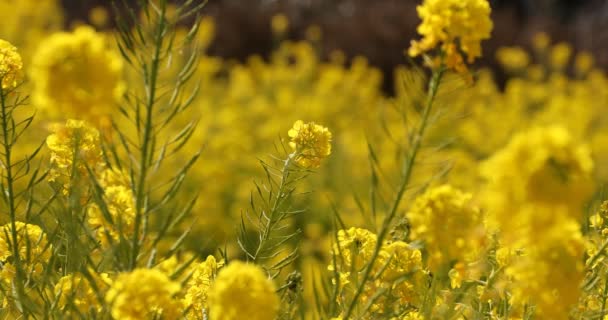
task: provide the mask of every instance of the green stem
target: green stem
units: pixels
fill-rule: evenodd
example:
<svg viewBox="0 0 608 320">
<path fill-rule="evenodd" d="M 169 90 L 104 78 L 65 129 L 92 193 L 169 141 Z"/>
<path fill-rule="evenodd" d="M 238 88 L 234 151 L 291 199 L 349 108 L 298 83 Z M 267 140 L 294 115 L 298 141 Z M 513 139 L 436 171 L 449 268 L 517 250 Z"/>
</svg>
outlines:
<svg viewBox="0 0 608 320">
<path fill-rule="evenodd" d="M 23 301 L 25 298 L 24 275 L 21 258 L 19 254 L 17 226 L 16 225 L 16 212 L 14 186 L 12 167 L 12 142 L 9 138 L 9 126 L 8 118 L 12 116 L 12 111 L 8 111 L 7 109 L 5 92 L 0 87 L 0 93 L 1 115 L 4 150 L 4 168 L 6 173 L 5 180 L 5 190 L 3 190 L 8 201 L 8 209 L 10 218 L 11 228 L 12 255 L 16 271 L 15 280 L 15 284 L 17 295 L 17 303 L 21 308 L 25 319 L 28 319 L 28 313 L 25 307 L 23 307 Z"/>
<path fill-rule="evenodd" d="M 268 216 L 268 220 L 266 225 L 263 231 L 257 248 L 253 258 L 253 262 L 257 262 L 259 255 L 263 250 L 269 238 L 275 224 L 278 222 L 275 218 L 276 213 L 280 206 L 288 179 L 289 175 L 289 169 L 292 162 L 293 154 L 290 154 L 286 160 L 284 160 L 284 165 L 282 169 L 282 173 L 277 194 L 270 212 Z"/>
<path fill-rule="evenodd" d="M 143 140 L 141 146 L 140 171 L 136 188 L 136 206 L 134 228 L 134 232 L 132 240 L 132 249 L 129 266 L 131 270 L 136 267 L 140 248 L 140 239 L 139 230 L 141 227 L 143 217 L 146 213 L 147 209 L 145 207 L 146 190 L 145 185 L 148 172 L 148 159 L 153 150 L 151 150 L 150 139 L 153 133 L 153 120 L 152 116 L 156 100 L 156 89 L 158 77 L 164 33 L 166 26 L 165 16 L 167 0 L 161 0 L 159 21 L 155 35 L 155 48 L 151 63 L 151 67 L 147 87 L 148 85 L 146 104 L 146 117 L 144 125 L 144 131 Z"/>
<path fill-rule="evenodd" d="M 413 142 L 403 166 L 403 177 L 395 199 L 389 213 L 385 218 L 379 234 L 378 233 L 377 242 L 374 251 L 365 269 L 361 282 L 359 283 L 352 300 L 345 314 L 344 319 L 348 319 L 352 313 L 364 288 L 365 284 L 369 278 L 374 264 L 381 250 L 385 238 L 395 217 L 404 194 L 409 184 L 415 162 L 417 158 L 428 123 L 431 111 L 444 70 L 440 69 L 434 71 L 430 80 L 427 97 L 420 124 L 413 138 Z"/>
</svg>

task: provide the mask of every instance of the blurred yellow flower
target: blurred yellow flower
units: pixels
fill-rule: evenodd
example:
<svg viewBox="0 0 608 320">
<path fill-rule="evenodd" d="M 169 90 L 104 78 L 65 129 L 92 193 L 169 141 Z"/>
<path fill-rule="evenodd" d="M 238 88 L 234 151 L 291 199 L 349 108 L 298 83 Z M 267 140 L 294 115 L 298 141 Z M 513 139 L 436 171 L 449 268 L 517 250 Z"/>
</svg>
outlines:
<svg viewBox="0 0 608 320">
<path fill-rule="evenodd" d="M 416 198 L 406 215 L 411 227 L 411 239 L 423 241 L 429 256 L 429 268 L 435 272 L 439 267 L 449 265 L 453 262 L 471 262 L 477 259 L 482 250 L 485 237 L 482 218 L 479 209 L 472 204 L 472 195 L 464 192 L 449 185 L 443 185 L 438 187 L 430 188 L 423 194 Z"/>
<path fill-rule="evenodd" d="M 42 275 L 45 265 L 51 257 L 52 251 L 52 247 L 48 242 L 46 235 L 39 226 L 16 221 L 15 223 L 17 236 L 17 249 L 24 273 L 29 277 L 37 277 Z M 0 279 L 8 283 L 14 279 L 16 272 L 14 263 L 12 229 L 11 222 L 0 227 Z"/>
<path fill-rule="evenodd" d="M 21 57 L 18 52 L 16 47 L 7 41 L 0 39 L 0 82 L 2 90 L 10 90 L 15 88 L 18 84 L 22 76 L 22 70 L 23 66 Z"/>
<path fill-rule="evenodd" d="M 251 320 L 264 320 L 273 319 L 277 316 L 279 308 L 279 300 L 274 283 L 267 277 L 262 269 L 256 265 L 248 264 L 238 261 L 233 261 L 227 266 L 221 269 L 217 277 L 208 294 L 208 300 L 210 320 L 235 320 L 245 318 Z"/>
<path fill-rule="evenodd" d="M 48 136 L 45 143 L 51 152 L 50 161 L 52 166 L 48 177 L 48 181 L 61 183 L 63 187 L 63 192 L 67 194 L 74 169 L 76 170 L 77 178 L 88 177 L 88 168 L 94 172 L 99 172 L 104 166 L 100 141 L 100 132 L 85 121 L 69 119 L 64 125 L 56 124 L 53 128 L 54 133 Z M 73 167 L 75 161 L 77 162 L 75 167 Z M 73 153 L 77 150 L 77 154 Z"/>
<path fill-rule="evenodd" d="M 109 276 L 104 273 L 98 274 L 94 272 L 90 272 L 90 278 L 79 273 L 66 275 L 59 279 L 54 288 L 54 292 L 58 298 L 58 306 L 63 309 L 66 315 L 87 314 L 93 312 L 97 313 L 101 311 L 102 306 L 98 298 L 98 293 L 103 295 L 111 283 Z M 77 312 L 73 313 L 69 309 L 76 308 Z M 89 282 L 94 280 L 94 286 Z"/>
<path fill-rule="evenodd" d="M 173 297 L 180 291 L 180 285 L 172 280 L 160 270 L 152 269 L 136 269 L 130 272 L 121 274 L 115 279 L 105 297 L 105 301 L 111 306 L 111 314 L 114 319 L 129 320 L 154 319 L 160 318 L 167 319 L 178 319 L 181 314 L 181 306 L 178 300 Z"/>
<path fill-rule="evenodd" d="M 90 27 L 82 26 L 77 28 L 72 32 L 60 32 L 50 36 L 40 43 L 38 51 L 33 60 L 30 72 L 34 88 L 32 95 L 32 101 L 35 106 L 49 113 L 52 117 L 59 118 L 73 117 L 90 121 L 99 125 L 111 113 L 117 109 L 116 105 L 126 89 L 123 79 L 123 60 L 117 52 L 109 47 L 103 34 L 97 33 Z"/>
</svg>

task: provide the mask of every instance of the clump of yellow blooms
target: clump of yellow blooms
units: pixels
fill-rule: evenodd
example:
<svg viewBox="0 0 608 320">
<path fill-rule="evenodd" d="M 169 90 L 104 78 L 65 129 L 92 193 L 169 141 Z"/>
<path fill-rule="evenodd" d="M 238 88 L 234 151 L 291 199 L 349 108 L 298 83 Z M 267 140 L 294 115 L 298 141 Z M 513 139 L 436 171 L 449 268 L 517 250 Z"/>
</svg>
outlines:
<svg viewBox="0 0 608 320">
<path fill-rule="evenodd" d="M 423 0 L 418 9 L 421 39 L 412 41 L 409 56 L 422 56 L 430 70 L 397 69 L 395 97 L 382 93 L 382 73 L 361 57 L 350 59 L 336 50 L 326 62 L 319 57 L 321 27 L 311 25 L 306 32 L 307 41 L 281 41 L 289 30 L 288 18 L 280 13 L 269 22 L 278 46 L 268 57 L 252 56 L 240 63 L 207 55 L 215 27 L 210 17 L 202 18 L 196 44 L 160 55 L 155 87 L 150 63 L 140 69 L 123 69 L 125 58 L 130 66 L 149 59 L 156 45 L 147 38 L 163 29 L 169 34 L 160 50 L 186 41 L 188 32 L 177 19 L 185 12 L 181 6 L 152 0 L 152 15 L 166 11 L 165 25 L 157 30 L 142 11 L 130 37 L 139 48 L 122 59 L 108 38 L 127 34 L 125 30 L 101 33 L 86 25 L 49 35 L 63 24 L 56 0 L 0 1 L 1 37 L 0 44 L 0 84 L 7 93 L 21 84 L 24 71 L 32 81 L 19 89 L 32 95 L 31 106 L 42 110 L 31 125 L 40 132 L 51 121 L 58 120 L 39 155 L 31 159 L 5 155 L 12 146 L 18 156 L 26 146 L 37 144 L 29 137 L 7 148 L 0 142 L 2 207 L 10 213 L 0 217 L 0 318 L 70 318 L 93 317 L 120 319 L 368 319 L 412 320 L 433 319 L 600 319 L 607 314 L 608 201 L 599 187 L 608 179 L 608 136 L 604 102 L 608 100 L 608 77 L 594 65 L 594 57 L 565 43 L 553 45 L 546 33 L 536 36 L 532 54 L 519 47 L 500 47 L 495 58 L 508 74 L 503 87 L 488 69 L 478 71 L 475 83 L 462 87 L 462 74 L 481 54 L 481 42 L 491 34 L 490 6 L 486 0 Z M 264 162 L 268 181 L 250 180 L 261 175 L 256 155 L 265 154 L 286 123 L 294 126 L 288 131 L 288 156 L 284 171 Z M 199 78 L 202 90 L 196 97 L 170 90 L 187 78 Z M 98 27 L 107 26 L 107 12 L 98 6 L 88 19 Z M 196 52 L 191 75 L 178 70 L 188 52 Z M 183 172 L 185 158 L 203 147 L 202 160 Z M 167 105 L 193 102 L 183 113 L 165 114 Z M 13 110 L 20 101 L 17 94 L 4 102 L 3 110 Z M 146 107 L 151 107 L 151 131 L 143 135 Z M 48 167 L 35 168 L 38 156 L 51 158 Z M 177 148 L 175 136 L 191 135 L 191 140 Z M 24 124 L 17 113 L 8 115 L 8 123 Z M 396 179 L 411 177 L 396 194 Z M 292 170 L 289 166 L 320 171 L 308 180 L 308 170 Z M 248 204 L 257 215 L 240 216 Z M 192 119 L 197 119 L 197 129 L 188 132 Z M 124 79 L 141 79 L 127 88 Z M 13 223 L 19 248 L 13 248 Z M 429 123 L 419 119 L 429 109 Z M 242 232 L 237 241 L 232 238 L 235 229 Z M 257 240 L 264 244 L 251 254 Z M 296 236 L 303 229 L 301 247 Z M 21 27 L 30 18 L 32 28 Z M 138 149 L 145 141 L 147 153 Z"/>
<path fill-rule="evenodd" d="M 21 57 L 16 48 L 12 44 L 7 41 L 0 39 L 0 82 L 2 90 L 10 90 L 16 87 L 21 79 L 23 66 Z"/>
<path fill-rule="evenodd" d="M 197 264 L 193 268 L 194 270 L 191 277 L 186 284 L 186 292 L 184 302 L 185 306 L 190 306 L 189 315 L 192 319 L 204 319 L 204 314 L 208 314 L 208 297 L 210 288 L 217 274 L 218 268 L 222 267 L 223 262 L 217 262 L 214 256 L 208 256 L 206 260 Z"/>
<path fill-rule="evenodd" d="M 164 319 L 177 319 L 181 313 L 182 306 L 174 297 L 181 289 L 180 284 L 173 281 L 164 273 L 155 269 L 135 269 L 133 271 L 121 274 L 114 280 L 105 297 L 105 301 L 111 306 L 111 314 L 114 319 L 136 320 L 160 317 Z"/>
<path fill-rule="evenodd" d="M 409 50 L 409 55 L 413 57 L 440 47 L 442 57 L 446 67 L 464 73 L 466 69 L 464 54 L 468 63 L 472 63 L 475 59 L 481 56 L 481 41 L 489 38 L 493 25 L 490 19 L 490 6 L 486 0 L 424 0 L 422 5 L 418 6 L 417 10 L 422 22 L 418 27 L 417 32 L 424 37 L 418 41 L 413 41 Z"/>
<path fill-rule="evenodd" d="M 252 320 L 260 320 L 273 319 L 277 316 L 279 309 L 279 299 L 275 292 L 276 290 L 274 283 L 268 278 L 260 267 L 238 261 L 233 261 L 220 270 L 208 294 L 209 319 L 214 320 L 232 320 L 241 319 L 245 317 Z"/>
<path fill-rule="evenodd" d="M 296 163 L 305 168 L 318 168 L 322 160 L 329 156 L 331 152 L 331 143 L 332 135 L 328 128 L 318 125 L 313 122 L 307 123 L 299 120 L 294 123 L 292 128 L 288 131 L 288 135 L 291 139 L 289 146 L 293 149 Z"/>
<path fill-rule="evenodd" d="M 76 28 L 73 32 L 64 32 L 56 33 L 42 41 L 32 63 L 30 74 L 34 87 L 32 98 L 33 105 L 42 110 L 55 119 L 75 118 L 82 119 L 99 124 L 104 124 L 103 120 L 113 111 L 118 110 L 115 106 L 124 93 L 125 89 L 125 84 L 123 80 L 123 61 L 115 50 L 108 46 L 105 36 L 96 32 L 91 27 L 84 26 Z"/>
<path fill-rule="evenodd" d="M 373 280 L 366 284 L 361 299 L 363 304 L 373 303 L 369 311 L 377 316 L 403 312 L 400 308 L 407 309 L 420 303 L 419 288 L 424 285 L 426 274 L 423 268 L 421 252 L 402 241 L 393 241 L 384 243 L 379 253 L 378 258 L 372 269 Z M 340 305 L 344 304 L 351 298 L 353 287 L 364 272 L 365 264 L 372 257 L 377 241 L 377 235 L 368 230 L 354 227 L 349 229 L 338 231 L 338 242 L 334 244 L 332 251 L 332 260 L 328 266 L 329 270 L 337 273 L 339 277 L 333 281 L 339 281 L 340 293 L 337 298 Z M 378 292 L 385 292 L 385 295 L 378 296 Z"/>
<path fill-rule="evenodd" d="M 80 314 L 84 315 L 101 312 L 102 306 L 99 297 L 98 292 L 102 295 L 106 292 L 112 282 L 106 273 L 98 274 L 90 272 L 88 277 L 79 273 L 66 275 L 59 279 L 55 285 L 54 291 L 58 298 L 58 306 L 68 314 L 75 314 L 69 310 L 74 307 Z M 94 282 L 93 286 L 90 281 Z"/>
<path fill-rule="evenodd" d="M 46 264 L 52 255 L 52 247 L 49 243 L 46 235 L 42 229 L 38 226 L 17 221 L 15 222 L 17 237 L 17 249 L 23 270 L 28 277 L 36 278 L 42 275 Z M 16 275 L 14 251 L 12 233 L 13 229 L 10 223 L 0 227 L 0 279 L 7 283 L 13 281 Z"/>
<path fill-rule="evenodd" d="M 59 183 L 64 193 L 67 194 L 72 178 L 81 179 L 88 177 L 89 170 L 95 173 L 103 170 L 102 152 L 100 142 L 100 132 L 85 121 L 69 119 L 64 125 L 57 124 L 52 127 L 54 133 L 48 136 L 46 140 L 46 145 L 51 150 L 50 161 L 52 167 L 49 173 L 48 181 Z"/>
<path fill-rule="evenodd" d="M 123 172 L 112 169 L 107 169 L 100 173 L 98 182 L 103 191 L 103 199 L 107 210 L 112 220 L 108 220 L 104 215 L 98 204 L 94 203 L 88 208 L 87 213 L 88 217 L 87 221 L 90 227 L 96 231 L 97 237 L 103 247 L 110 247 L 111 242 L 120 242 L 120 234 L 124 237 L 129 237 L 133 234 L 135 215 L 133 195 L 128 176 Z"/>
<path fill-rule="evenodd" d="M 429 256 L 428 267 L 435 271 L 441 266 L 449 265 L 454 262 L 472 262 L 478 259 L 482 252 L 485 235 L 482 217 L 479 209 L 472 202 L 473 195 L 462 191 L 449 185 L 444 185 L 431 188 L 417 198 L 412 205 L 406 216 L 410 224 L 411 239 L 425 242 L 425 248 Z"/>
<path fill-rule="evenodd" d="M 539 212 L 535 214 L 517 213 L 522 210 L 528 211 L 527 207 L 534 206 L 533 212 L 539 207 L 557 208 L 562 207 L 566 209 L 561 211 L 574 218 L 580 218 L 584 202 L 588 200 L 593 189 L 593 182 L 591 178 L 593 167 L 593 161 L 588 146 L 578 143 L 564 127 L 556 126 L 537 127 L 515 135 L 505 148 L 495 153 L 492 157 L 482 164 L 481 173 L 488 181 L 485 199 L 492 226 L 507 230 L 521 230 L 516 224 L 523 223 L 520 219 L 539 219 L 544 216 Z M 532 228 L 542 225 L 542 223 L 525 223 Z M 555 213 L 543 219 L 554 219 Z"/>
</svg>

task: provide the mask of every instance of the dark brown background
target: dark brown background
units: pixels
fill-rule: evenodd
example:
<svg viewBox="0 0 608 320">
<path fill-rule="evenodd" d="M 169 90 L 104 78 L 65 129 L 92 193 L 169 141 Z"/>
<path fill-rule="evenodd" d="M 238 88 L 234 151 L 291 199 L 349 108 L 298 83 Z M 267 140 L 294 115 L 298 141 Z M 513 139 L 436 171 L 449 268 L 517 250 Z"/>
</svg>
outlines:
<svg viewBox="0 0 608 320">
<path fill-rule="evenodd" d="M 270 28 L 270 17 L 279 12 L 285 13 L 290 19 L 289 38 L 302 39 L 307 26 L 317 24 L 323 29 L 322 50 L 325 55 L 338 47 L 349 56 L 364 55 L 375 65 L 383 70 L 387 76 L 387 89 L 390 88 L 390 72 L 394 66 L 404 62 L 403 51 L 408 45 L 410 40 L 416 37 L 415 29 L 419 21 L 414 7 L 422 1 L 414 0 L 210 0 L 202 13 L 214 16 L 217 26 L 217 34 L 214 43 L 210 49 L 210 54 L 242 60 L 252 53 L 266 55 L 273 49 L 273 40 Z M 498 46 L 519 44 L 528 47 L 533 34 L 539 31 L 546 31 L 554 41 L 566 41 L 572 44 L 576 50 L 587 50 L 593 52 L 598 64 L 604 68 L 608 65 L 608 1 L 602 0 L 493 0 L 491 1 L 495 26 L 491 40 L 484 43 L 484 57 L 478 64 L 494 66 L 494 52 Z M 109 6 L 110 0 L 62 0 L 66 9 L 68 21 L 85 20 L 89 9 L 98 5 Z"/>
</svg>

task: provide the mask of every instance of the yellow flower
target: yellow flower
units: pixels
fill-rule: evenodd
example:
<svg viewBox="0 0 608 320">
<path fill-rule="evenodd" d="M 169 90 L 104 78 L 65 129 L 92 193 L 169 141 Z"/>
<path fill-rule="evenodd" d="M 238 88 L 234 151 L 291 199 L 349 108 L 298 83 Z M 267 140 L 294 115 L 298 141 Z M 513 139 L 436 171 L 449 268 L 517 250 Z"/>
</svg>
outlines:
<svg viewBox="0 0 608 320">
<path fill-rule="evenodd" d="M 330 155 L 331 151 L 331 143 L 332 135 L 328 128 L 318 125 L 313 122 L 307 123 L 299 120 L 294 123 L 293 127 L 288 131 L 288 135 L 291 139 L 290 145 L 295 152 L 295 161 L 301 166 L 305 168 L 315 168 L 319 167 L 322 160 Z"/>
<path fill-rule="evenodd" d="M 226 267 L 221 270 L 218 275 L 208 294 L 208 300 L 210 320 L 233 320 L 245 318 L 251 320 L 265 320 L 274 319 L 277 315 L 279 307 L 279 300 L 274 283 L 265 274 L 263 270 L 256 266 L 238 261 L 233 261 Z"/>
<path fill-rule="evenodd" d="M 162 271 L 153 269 L 136 269 L 131 272 L 120 274 L 113 283 L 105 296 L 105 300 L 111 307 L 111 314 L 114 319 L 129 320 L 136 320 L 157 318 L 170 319 L 178 319 L 181 314 L 181 308 L 180 304 L 174 297 L 180 290 L 180 285 L 172 281 Z"/>
<path fill-rule="evenodd" d="M 16 87 L 21 79 L 23 66 L 21 57 L 13 45 L 7 41 L 0 39 L 0 82 L 2 90 L 10 90 Z"/>
<path fill-rule="evenodd" d="M 103 190 L 103 199 L 107 210 L 112 220 L 110 222 L 96 203 L 90 205 L 87 211 L 87 221 L 90 227 L 96 231 L 97 237 L 103 247 L 107 248 L 113 243 L 117 242 L 122 238 L 130 238 L 134 231 L 135 214 L 134 203 L 134 196 L 130 184 L 130 180 L 128 174 L 121 171 L 110 169 L 106 169 L 98 176 L 98 182 Z"/>
<path fill-rule="evenodd" d="M 497 50 L 496 55 L 497 60 L 503 67 L 509 71 L 517 71 L 522 70 L 528 66 L 530 62 L 530 58 L 527 52 L 523 48 L 519 47 L 502 47 Z"/>
<path fill-rule="evenodd" d="M 62 32 L 54 34 L 40 43 L 39 49 L 32 62 L 31 77 L 35 86 L 32 95 L 32 101 L 35 106 L 48 112 L 53 116 L 61 118 L 74 117 L 83 119 L 100 124 L 116 108 L 116 104 L 123 95 L 126 86 L 122 78 L 123 63 L 119 54 L 114 50 L 109 49 L 104 36 L 97 33 L 90 27 L 83 26 L 77 28 L 71 33 Z"/>
<path fill-rule="evenodd" d="M 445 56 L 443 63 L 450 69 L 462 72 L 467 71 L 462 53 L 466 54 L 468 64 L 472 63 L 476 58 L 481 56 L 481 41 L 489 38 L 493 25 L 490 19 L 490 7 L 487 0 L 424 0 L 422 5 L 417 7 L 418 14 L 422 20 L 417 30 L 423 38 L 419 41 L 412 41 L 409 51 L 409 55 L 414 57 L 439 47 Z"/>
<path fill-rule="evenodd" d="M 102 306 L 99 301 L 97 292 L 102 296 L 108 288 L 111 282 L 107 274 L 103 273 L 99 274 L 90 271 L 91 279 L 81 274 L 70 274 L 60 278 L 55 286 L 54 290 L 59 299 L 58 306 L 67 314 L 71 314 L 69 310 L 75 307 L 80 314 L 90 314 L 91 311 L 100 312 Z M 94 280 L 94 287 L 89 281 Z"/>
<path fill-rule="evenodd" d="M 577 143 L 567 130 L 559 126 L 533 128 L 515 135 L 506 147 L 498 151 L 481 165 L 481 175 L 489 182 L 482 197 L 488 210 L 490 228 L 495 229 L 500 228 L 507 237 L 507 244 L 512 245 L 511 241 L 519 241 L 524 228 L 529 228 L 533 235 L 535 226 L 541 226 L 555 219 L 555 214 L 564 213 L 577 220 L 581 218 L 584 203 L 591 195 L 593 188 L 592 174 L 593 162 L 589 148 L 585 145 Z M 562 206 L 565 210 L 556 210 Z"/>
<path fill-rule="evenodd" d="M 411 239 L 425 241 L 425 247 L 429 256 L 429 266 L 432 270 L 455 261 L 464 262 L 473 262 L 481 251 L 485 235 L 483 225 L 479 209 L 472 205 L 472 195 L 461 191 L 449 185 L 443 185 L 428 190 L 416 199 L 406 216 L 411 224 Z"/>
<path fill-rule="evenodd" d="M 48 136 L 46 140 L 47 147 L 51 150 L 51 155 L 50 160 L 52 167 L 49 173 L 48 181 L 62 183 L 64 195 L 68 192 L 72 178 L 73 162 L 77 161 L 75 168 L 76 178 L 84 178 L 88 177 L 88 172 L 87 167 L 95 172 L 100 171 L 104 165 L 100 143 L 100 136 L 99 131 L 84 121 L 76 120 L 68 120 L 65 125 L 56 125 L 53 129 L 54 133 Z M 76 149 L 77 155 L 73 154 Z"/>
<path fill-rule="evenodd" d="M 41 228 L 36 225 L 23 223 L 24 222 L 15 222 L 17 233 L 17 243 L 20 260 L 26 276 L 40 276 L 43 272 L 44 266 L 51 257 L 52 246 L 48 242 L 46 235 Z M 0 227 L 0 279 L 6 282 L 10 282 L 14 279 L 16 271 L 12 261 L 14 261 L 13 248 L 12 227 L 10 223 Z"/>
<path fill-rule="evenodd" d="M 199 263 L 194 266 L 194 271 L 186 286 L 186 294 L 184 300 L 185 307 L 190 307 L 189 314 L 189 319 L 204 319 L 203 314 L 207 313 L 207 306 L 209 290 L 216 276 L 217 271 L 223 264 L 221 261 L 219 264 L 213 256 L 208 256 L 206 261 Z"/>
<path fill-rule="evenodd" d="M 289 25 L 289 21 L 286 15 L 284 14 L 277 14 L 272 17 L 271 24 L 272 31 L 277 34 L 284 34 L 288 29 Z"/>
</svg>

